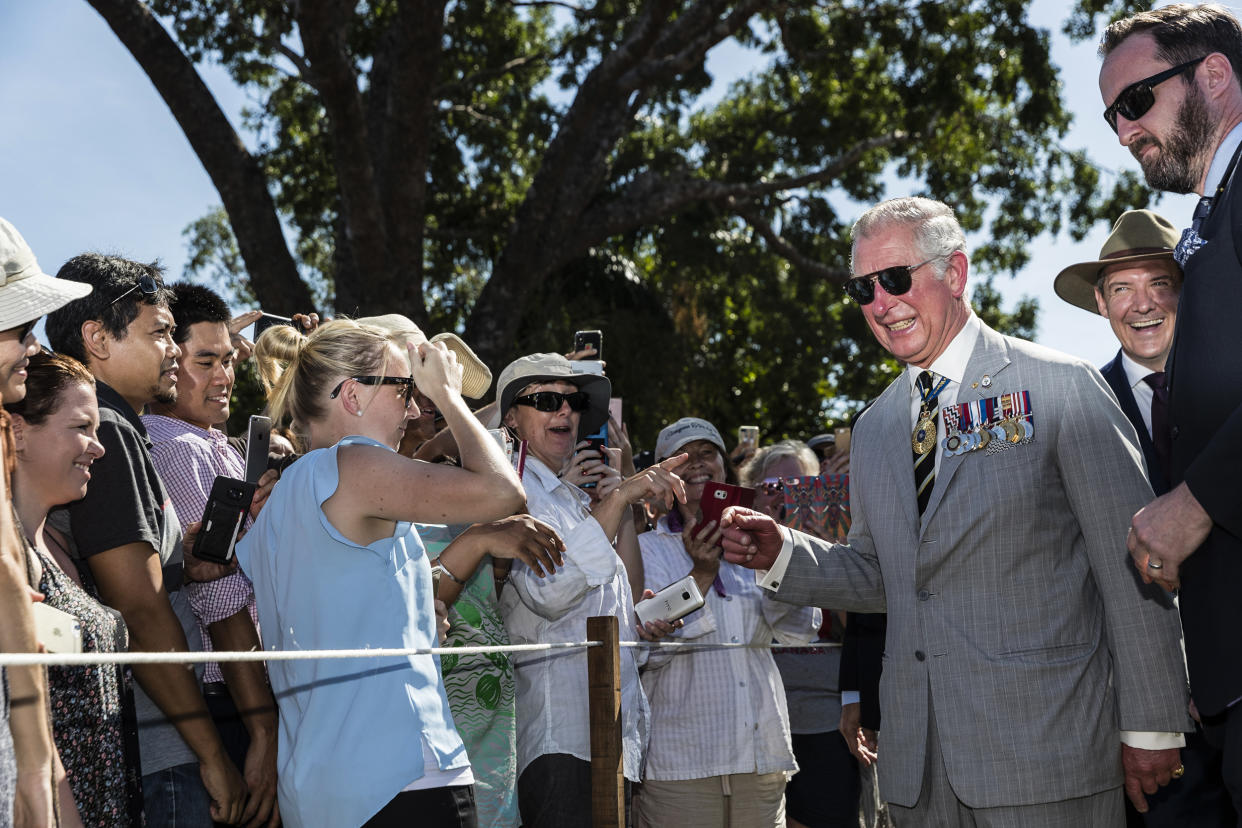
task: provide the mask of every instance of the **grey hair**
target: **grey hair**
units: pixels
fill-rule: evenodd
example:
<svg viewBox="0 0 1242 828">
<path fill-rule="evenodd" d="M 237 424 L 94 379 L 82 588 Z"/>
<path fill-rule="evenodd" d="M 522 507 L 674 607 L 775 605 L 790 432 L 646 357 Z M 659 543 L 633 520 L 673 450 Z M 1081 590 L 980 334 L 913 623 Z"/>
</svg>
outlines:
<svg viewBox="0 0 1242 828">
<path fill-rule="evenodd" d="M 802 467 L 804 476 L 819 475 L 819 460 L 815 454 L 803 441 L 787 439 L 760 449 L 738 472 L 743 486 L 754 487 L 765 478 L 767 469 L 785 457 L 794 457 Z"/>
<path fill-rule="evenodd" d="M 935 258 L 946 259 L 955 252 L 966 252 L 966 242 L 964 233 L 951 208 L 942 202 L 922 197 L 906 197 L 887 200 L 868 209 L 852 226 L 851 267 L 853 272 L 857 247 L 860 239 L 897 228 L 908 228 L 913 231 L 914 242 L 922 260 Z M 947 269 L 946 264 L 937 269 L 936 276 L 942 280 Z"/>
</svg>

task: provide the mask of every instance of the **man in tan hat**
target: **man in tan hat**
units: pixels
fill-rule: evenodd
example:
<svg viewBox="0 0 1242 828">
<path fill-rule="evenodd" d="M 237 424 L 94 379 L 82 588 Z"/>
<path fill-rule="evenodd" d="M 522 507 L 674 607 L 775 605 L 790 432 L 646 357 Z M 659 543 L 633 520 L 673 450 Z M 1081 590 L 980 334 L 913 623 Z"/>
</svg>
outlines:
<svg viewBox="0 0 1242 828">
<path fill-rule="evenodd" d="M 1071 265 L 1058 274 L 1053 284 L 1057 295 L 1071 304 L 1106 317 L 1122 347 L 1115 358 L 1100 370 L 1138 434 L 1153 488 L 1157 496 L 1168 491 L 1168 431 L 1165 362 L 1171 347 L 1183 274 L 1172 256 L 1180 234 L 1167 219 L 1149 210 L 1128 211 L 1118 219 L 1103 246 L 1098 260 Z"/>
<path fill-rule="evenodd" d="M 1180 234 L 1167 219 L 1147 209 L 1125 212 L 1116 222 L 1096 260 L 1068 266 L 1057 275 L 1053 288 L 1064 301 L 1107 318 L 1122 348 L 1114 359 L 1100 370 L 1137 432 L 1155 495 L 1169 492 L 1166 360 L 1170 352 L 1183 277 L 1172 255 Z M 1220 753 L 1197 732 L 1187 733 L 1187 743 L 1181 754 L 1186 774 L 1146 797 L 1150 809 L 1142 818 L 1147 826 L 1216 825 L 1233 824 L 1233 811 L 1223 782 Z"/>
</svg>

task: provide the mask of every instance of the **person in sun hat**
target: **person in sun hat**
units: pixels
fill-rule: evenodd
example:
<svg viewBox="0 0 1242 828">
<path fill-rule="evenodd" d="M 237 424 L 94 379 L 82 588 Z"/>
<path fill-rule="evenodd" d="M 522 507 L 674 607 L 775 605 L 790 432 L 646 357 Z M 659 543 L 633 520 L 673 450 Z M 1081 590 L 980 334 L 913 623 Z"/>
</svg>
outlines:
<svg viewBox="0 0 1242 828">
<path fill-rule="evenodd" d="M 52 819 L 54 812 L 55 787 L 51 780 L 55 758 L 48 716 L 46 674 L 43 667 L 0 669 L 0 821 L 11 819 L 15 798 L 25 812 L 36 819 Z M 0 397 L 9 404 L 23 400 L 26 393 L 26 365 L 39 348 L 32 329 L 42 316 L 90 292 L 91 286 L 57 279 L 42 272 L 29 245 L 10 222 L 0 217 Z M 33 652 L 38 647 L 29 597 L 30 591 L 10 509 L 0 519 L 0 652 Z M 44 784 L 17 783 L 19 774 L 36 778 L 45 771 Z M 0 490 L 0 499 L 11 502 L 6 483 Z"/>
<path fill-rule="evenodd" d="M 686 459 L 681 454 L 625 480 L 597 501 L 559 477 L 580 440 L 606 422 L 611 384 L 605 376 L 579 372 L 562 355 L 542 353 L 524 356 L 510 363 L 499 375 L 497 395 L 501 420 L 529 449 L 516 454 L 529 514 L 553 527 L 565 543 L 564 567 L 542 578 L 521 563 L 515 561 L 499 601 L 512 644 L 584 641 L 588 616 L 615 615 L 623 640 L 634 641 L 636 632 L 646 639 L 669 633 L 674 627 L 662 621 L 636 630 L 632 594 L 626 567 L 613 545 L 632 503 L 655 498 L 668 505 L 685 498 L 684 485 L 675 472 Z M 578 650 L 552 654 L 538 653 L 515 655 L 519 808 L 525 828 L 587 828 L 591 822 L 591 767 L 586 652 Z M 642 652 L 626 647 L 621 652 L 622 740 L 624 775 L 631 782 L 639 781 L 648 737 L 650 712 L 637 674 Z"/>
<path fill-rule="evenodd" d="M 73 300 L 88 295 L 92 289 L 91 285 L 57 278 L 42 272 L 31 249 L 10 221 L 0 218 L 0 356 L 0 393 L 7 402 L 21 401 L 25 393 L 25 366 L 30 356 L 37 352 L 39 347 L 34 335 L 34 328 L 40 318 Z"/>
<path fill-rule="evenodd" d="M 1067 266 L 1054 280 L 1054 289 L 1064 301 L 1107 318 L 1121 346 L 1115 358 L 1100 370 L 1138 435 L 1154 493 L 1159 496 L 1169 491 L 1168 455 L 1171 437 L 1168 425 L 1166 362 L 1172 346 L 1183 275 L 1173 256 L 1180 234 L 1169 220 L 1149 210 L 1133 210 L 1120 215 L 1095 260 Z M 1128 808 L 1129 823 L 1175 827 L 1189 824 L 1234 825 L 1236 818 L 1223 782 L 1221 751 L 1209 744 L 1198 726 L 1186 735 L 1187 744 L 1181 755 L 1186 774 L 1147 797 L 1150 810 L 1142 817 Z"/>
<path fill-rule="evenodd" d="M 1167 398 L 1156 404 L 1155 394 L 1166 395 L 1165 364 L 1172 345 L 1183 272 L 1172 258 L 1179 234 L 1169 220 L 1149 210 L 1127 211 L 1116 221 L 1096 260 L 1074 264 L 1063 269 L 1054 279 L 1054 290 L 1064 301 L 1107 318 L 1121 347 L 1115 358 L 1100 370 L 1136 429 L 1156 495 L 1168 492 L 1168 459 Z"/>
</svg>

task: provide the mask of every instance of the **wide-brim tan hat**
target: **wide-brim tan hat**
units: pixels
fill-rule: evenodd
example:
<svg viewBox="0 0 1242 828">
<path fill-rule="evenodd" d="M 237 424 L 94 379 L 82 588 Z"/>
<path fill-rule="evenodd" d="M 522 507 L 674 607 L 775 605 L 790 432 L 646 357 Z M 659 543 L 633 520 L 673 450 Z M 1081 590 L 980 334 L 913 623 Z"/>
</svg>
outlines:
<svg viewBox="0 0 1242 828">
<path fill-rule="evenodd" d="M 90 294 L 93 288 L 90 284 L 50 276 L 41 270 L 30 247 L 12 224 L 0 217 L 0 331 L 17 327 L 37 319 L 77 299 Z"/>
<path fill-rule="evenodd" d="M 467 344 L 457 334 L 448 332 L 437 334 L 429 339 L 413 321 L 401 314 L 391 313 L 378 316 L 359 318 L 355 322 L 381 328 L 392 333 L 414 336 L 417 341 L 443 342 L 447 348 L 455 354 L 458 362 L 463 367 L 462 386 L 462 396 L 473 399 L 481 399 L 487 392 L 491 385 L 492 373 Z"/>
<path fill-rule="evenodd" d="M 499 402 L 499 417 L 501 421 L 512 405 L 514 399 L 522 389 L 534 383 L 563 381 L 575 385 L 578 389 L 587 393 L 590 401 L 590 408 L 581 415 L 578 434 L 579 438 L 595 433 L 608 420 L 611 383 L 604 375 L 577 371 L 565 357 L 559 354 L 539 353 L 518 358 L 503 369 L 497 383 L 497 398 Z"/>
<path fill-rule="evenodd" d="M 1059 272 L 1054 281 L 1054 289 L 1058 296 L 1069 303 L 1094 313 L 1099 313 L 1095 295 L 1095 286 L 1104 267 L 1127 262 L 1158 259 L 1172 260 L 1174 250 L 1180 239 L 1180 233 L 1167 219 L 1150 210 L 1128 211 L 1119 217 L 1101 249 L 1100 258 L 1094 261 L 1072 265 Z"/>
</svg>

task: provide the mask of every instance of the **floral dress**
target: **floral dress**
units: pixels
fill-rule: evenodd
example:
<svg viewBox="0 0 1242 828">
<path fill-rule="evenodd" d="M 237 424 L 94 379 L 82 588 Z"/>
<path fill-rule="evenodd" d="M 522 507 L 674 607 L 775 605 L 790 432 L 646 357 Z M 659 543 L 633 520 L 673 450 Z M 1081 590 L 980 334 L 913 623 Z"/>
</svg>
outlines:
<svg viewBox="0 0 1242 828">
<path fill-rule="evenodd" d="M 106 828 L 143 825 L 141 783 L 138 768 L 137 743 L 128 676 L 121 665 L 50 667 L 48 673 L 54 736 L 84 826 Z M 40 560 L 42 571 L 38 586 L 48 605 L 74 615 L 80 621 L 83 652 L 115 652 L 127 650 L 127 632 L 119 613 L 105 606 L 63 572 L 56 563 L 36 550 L 30 550 Z"/>
</svg>

